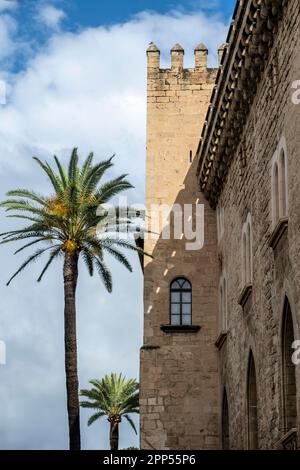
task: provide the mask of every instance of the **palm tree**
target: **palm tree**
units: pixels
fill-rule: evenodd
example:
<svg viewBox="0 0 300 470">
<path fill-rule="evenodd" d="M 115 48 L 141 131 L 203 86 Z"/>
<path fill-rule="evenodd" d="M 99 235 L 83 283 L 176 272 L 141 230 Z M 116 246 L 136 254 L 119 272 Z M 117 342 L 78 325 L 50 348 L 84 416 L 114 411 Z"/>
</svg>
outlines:
<svg viewBox="0 0 300 470">
<path fill-rule="evenodd" d="M 46 174 L 52 185 L 52 194 L 44 196 L 25 189 L 19 189 L 7 192 L 9 199 L 0 203 L 8 212 L 15 211 L 7 217 L 26 219 L 27 225 L 23 228 L 0 234 L 1 239 L 0 243 L 5 243 L 32 239 L 14 253 L 16 254 L 40 242 L 44 245 L 27 258 L 9 280 L 7 286 L 25 268 L 48 251 L 49 257 L 37 280 L 41 280 L 52 262 L 59 256 L 63 257 L 65 349 L 65 362 L 70 449 L 80 449 L 80 434 L 76 331 L 76 305 L 75 301 L 78 272 L 78 262 L 81 255 L 91 277 L 96 269 L 108 292 L 112 292 L 112 276 L 104 260 L 104 252 L 113 256 L 131 272 L 131 266 L 124 254 L 116 248 L 120 247 L 144 253 L 134 243 L 111 234 L 112 225 L 106 211 L 97 211 L 114 196 L 123 191 L 132 187 L 124 175 L 103 183 L 102 178 L 106 171 L 113 165 L 112 158 L 93 165 L 93 153 L 89 155 L 81 167 L 79 167 L 77 149 L 72 151 L 67 170 L 63 166 L 55 155 L 56 172 L 47 162 L 42 162 L 39 158 L 33 157 Z M 123 219 L 118 207 L 117 216 L 114 222 L 114 230 L 121 230 L 131 224 L 130 219 Z M 104 231 L 100 237 L 98 230 L 103 224 L 110 227 L 109 233 Z"/>
<path fill-rule="evenodd" d="M 89 419 L 87 424 L 89 426 L 99 418 L 106 416 L 110 424 L 110 444 L 111 450 L 118 450 L 119 436 L 119 425 L 124 417 L 130 424 L 137 435 L 136 427 L 129 414 L 134 413 L 139 413 L 139 384 L 133 379 L 128 380 L 120 374 L 119 376 L 113 373 L 110 376 L 106 375 L 101 381 L 93 379 L 89 382 L 93 387 L 89 390 L 81 390 L 80 395 L 89 399 L 91 401 L 81 401 L 80 404 L 83 408 L 90 408 L 96 411 Z"/>
</svg>

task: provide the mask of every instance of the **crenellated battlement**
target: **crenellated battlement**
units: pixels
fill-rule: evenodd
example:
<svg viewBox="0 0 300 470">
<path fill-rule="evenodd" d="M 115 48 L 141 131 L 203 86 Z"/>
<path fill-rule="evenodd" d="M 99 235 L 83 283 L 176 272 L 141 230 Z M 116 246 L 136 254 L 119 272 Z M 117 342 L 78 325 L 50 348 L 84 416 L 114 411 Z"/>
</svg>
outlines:
<svg viewBox="0 0 300 470">
<path fill-rule="evenodd" d="M 213 69 L 208 69 L 207 63 L 208 55 L 208 50 L 206 46 L 202 43 L 198 44 L 194 49 L 195 61 L 195 67 L 184 69 L 184 50 L 182 46 L 178 43 L 174 45 L 170 51 L 171 59 L 171 67 L 167 69 L 160 68 L 160 51 L 156 45 L 151 41 L 147 50 L 147 61 L 148 73 L 156 73 L 159 71 L 171 71 L 177 73 L 179 73 L 184 70 L 199 72 L 202 72 Z M 222 44 L 218 50 L 219 63 L 221 63 L 222 58 L 225 47 L 225 44 Z"/>
</svg>

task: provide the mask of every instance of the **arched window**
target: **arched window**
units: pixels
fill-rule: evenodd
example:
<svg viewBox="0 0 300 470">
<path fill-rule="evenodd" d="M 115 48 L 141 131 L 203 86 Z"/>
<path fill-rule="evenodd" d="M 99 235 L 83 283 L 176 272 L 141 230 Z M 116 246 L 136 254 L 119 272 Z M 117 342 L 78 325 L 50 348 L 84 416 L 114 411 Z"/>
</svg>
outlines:
<svg viewBox="0 0 300 470">
<path fill-rule="evenodd" d="M 278 166 L 277 161 L 274 165 L 273 172 L 272 196 L 273 204 L 273 218 L 274 224 L 275 226 L 279 219 L 279 181 Z"/>
<path fill-rule="evenodd" d="M 247 271 L 246 273 L 247 283 L 250 284 L 252 283 L 252 237 L 251 222 L 251 218 L 247 223 L 247 238 L 246 236 L 247 242 Z"/>
<path fill-rule="evenodd" d="M 170 321 L 171 325 L 192 325 L 192 288 L 190 283 L 187 279 L 183 278 L 177 278 L 171 283 L 170 294 L 170 305 L 171 309 L 170 316 Z"/>
<path fill-rule="evenodd" d="M 220 319 L 219 323 L 221 331 L 223 328 L 223 303 L 224 305 L 223 298 L 223 285 L 222 278 L 221 278 L 219 286 L 219 306 Z"/>
<path fill-rule="evenodd" d="M 283 417 L 285 433 L 296 427 L 297 419 L 296 387 L 296 381 L 295 366 L 292 361 L 293 350 L 292 345 L 294 341 L 294 332 L 292 315 L 289 302 L 286 298 L 284 307 L 282 329 L 282 374 L 283 396 Z"/>
<path fill-rule="evenodd" d="M 227 285 L 226 276 L 224 273 L 223 282 L 223 330 L 226 331 L 227 329 Z"/>
<path fill-rule="evenodd" d="M 287 216 L 287 196 L 286 191 L 287 193 L 286 180 L 286 159 L 284 150 L 281 150 L 281 152 L 279 158 L 279 218 L 283 218 Z"/>
<path fill-rule="evenodd" d="M 227 304 L 227 283 L 226 274 L 224 270 L 220 278 L 219 287 L 219 312 L 220 318 L 219 322 L 220 330 L 223 331 L 227 331 L 228 323 L 228 317 L 227 313 L 228 309 Z"/>
<path fill-rule="evenodd" d="M 247 283 L 247 245 L 246 234 L 243 230 L 242 241 L 242 277 L 243 285 L 244 287 Z"/>
<path fill-rule="evenodd" d="M 226 450 L 230 449 L 229 434 L 229 416 L 228 403 L 226 389 L 224 389 L 222 405 L 222 450 Z"/>
<path fill-rule="evenodd" d="M 219 243 L 222 238 L 224 233 L 224 227 L 225 223 L 224 218 L 224 208 L 218 206 L 216 211 L 217 215 L 217 230 L 218 241 Z"/>
<path fill-rule="evenodd" d="M 288 201 L 287 160 L 287 148 L 286 141 L 284 137 L 282 137 L 275 152 L 273 156 L 272 163 L 272 221 L 273 229 L 275 229 L 279 222 L 288 217 Z"/>
<path fill-rule="evenodd" d="M 256 373 L 254 359 L 253 355 L 251 350 L 249 357 L 248 368 L 247 400 L 248 402 L 248 445 L 249 449 L 258 449 L 258 429 L 257 406 L 257 396 Z"/>
<path fill-rule="evenodd" d="M 251 285 L 253 280 L 253 268 L 252 263 L 253 265 L 252 238 L 252 228 L 251 215 L 252 214 L 248 213 L 247 219 L 243 226 L 242 233 L 242 276 L 243 288 L 247 285 Z"/>
</svg>

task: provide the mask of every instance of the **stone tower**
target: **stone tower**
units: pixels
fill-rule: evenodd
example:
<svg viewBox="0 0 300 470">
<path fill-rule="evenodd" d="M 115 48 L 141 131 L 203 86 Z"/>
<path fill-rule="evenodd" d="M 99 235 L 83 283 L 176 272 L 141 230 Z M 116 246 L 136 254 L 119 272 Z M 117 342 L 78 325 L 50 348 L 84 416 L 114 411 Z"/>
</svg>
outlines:
<svg viewBox="0 0 300 470">
<path fill-rule="evenodd" d="M 144 301 L 144 344 L 141 350 L 141 396 L 140 403 L 141 425 L 141 449 L 214 449 L 219 447 L 219 415 L 218 360 L 215 342 L 218 335 L 218 288 L 217 234 L 215 212 L 210 208 L 197 184 L 195 156 L 216 78 L 217 70 L 207 68 L 207 48 L 201 43 L 195 50 L 195 67 L 187 69 L 183 66 L 184 50 L 178 43 L 171 49 L 171 69 L 160 69 L 160 51 L 152 42 L 147 51 L 147 93 L 148 97 L 147 120 L 147 135 L 146 206 L 166 204 L 167 206 L 193 204 L 192 219 L 194 223 L 197 206 L 204 208 L 204 243 L 202 249 L 187 250 L 185 233 L 175 240 L 171 232 L 171 239 L 164 239 L 161 232 L 145 241 L 145 250 L 153 255 L 153 259 L 145 258 Z M 192 288 L 192 319 L 190 324 L 173 324 L 170 315 L 170 286 L 176 278 L 186 279 Z M 169 224 L 172 229 L 173 223 L 170 216 Z"/>
</svg>

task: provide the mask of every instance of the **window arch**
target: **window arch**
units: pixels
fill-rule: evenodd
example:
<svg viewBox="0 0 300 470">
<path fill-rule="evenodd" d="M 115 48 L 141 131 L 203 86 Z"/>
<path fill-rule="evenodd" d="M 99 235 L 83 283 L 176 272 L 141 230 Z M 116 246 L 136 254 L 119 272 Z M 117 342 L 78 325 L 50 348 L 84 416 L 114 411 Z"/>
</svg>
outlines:
<svg viewBox="0 0 300 470">
<path fill-rule="evenodd" d="M 251 284 L 252 282 L 252 232 L 251 221 L 251 217 L 248 217 L 247 224 L 247 231 L 246 235 L 247 245 L 247 274 L 246 272 L 247 279 L 247 283 Z"/>
<path fill-rule="evenodd" d="M 217 232 L 218 242 L 220 242 L 223 236 L 224 232 L 224 224 L 225 226 L 224 217 L 224 208 L 219 206 L 218 206 L 216 210 L 217 218 Z"/>
<path fill-rule="evenodd" d="M 242 275 L 243 285 L 246 285 L 247 283 L 247 245 L 246 234 L 244 230 L 243 229 L 242 242 Z"/>
<path fill-rule="evenodd" d="M 251 285 L 253 280 L 253 263 L 252 240 L 252 227 L 251 214 L 249 213 L 246 221 L 243 226 L 242 233 L 242 278 L 243 286 Z"/>
<path fill-rule="evenodd" d="M 228 325 L 228 321 L 227 290 L 227 280 L 225 271 L 224 270 L 220 278 L 219 287 L 219 311 L 220 317 L 219 324 L 221 331 L 227 331 Z"/>
<path fill-rule="evenodd" d="M 226 389 L 224 388 L 222 404 L 222 450 L 226 450 L 230 449 L 229 432 L 229 416 L 228 403 Z"/>
<path fill-rule="evenodd" d="M 185 278 L 181 277 L 173 280 L 170 287 L 170 325 L 192 325 L 192 287 L 190 282 Z"/>
<path fill-rule="evenodd" d="M 248 449 L 258 449 L 258 425 L 257 408 L 258 410 L 257 401 L 257 392 L 256 375 L 256 371 L 254 359 L 252 351 L 250 351 L 248 364 L 247 395 L 248 419 Z"/>
<path fill-rule="evenodd" d="M 281 343 L 282 349 L 281 353 L 282 355 L 282 377 L 283 399 L 283 421 L 285 433 L 296 427 L 297 419 L 296 385 L 296 375 L 295 366 L 292 361 L 292 356 L 294 351 L 291 344 L 294 342 L 294 331 L 292 315 L 290 305 L 287 298 L 285 299 L 282 323 L 282 339 Z"/>
<path fill-rule="evenodd" d="M 288 187 L 287 174 L 288 176 L 287 167 L 287 150 L 286 141 L 284 137 L 282 137 L 274 154 L 272 160 L 272 176 L 271 180 L 272 192 L 272 224 L 274 229 L 281 220 L 287 218 L 288 214 Z"/>
<path fill-rule="evenodd" d="M 286 171 L 286 156 L 284 150 L 282 149 L 279 156 L 279 218 L 283 218 L 287 216 L 287 196 L 286 191 L 287 193 Z"/>
<path fill-rule="evenodd" d="M 274 165 L 273 170 L 273 177 L 272 192 L 273 212 L 273 222 L 275 226 L 276 224 L 279 219 L 279 177 L 278 166 L 277 161 Z"/>
</svg>

